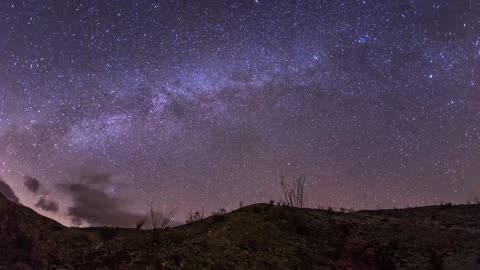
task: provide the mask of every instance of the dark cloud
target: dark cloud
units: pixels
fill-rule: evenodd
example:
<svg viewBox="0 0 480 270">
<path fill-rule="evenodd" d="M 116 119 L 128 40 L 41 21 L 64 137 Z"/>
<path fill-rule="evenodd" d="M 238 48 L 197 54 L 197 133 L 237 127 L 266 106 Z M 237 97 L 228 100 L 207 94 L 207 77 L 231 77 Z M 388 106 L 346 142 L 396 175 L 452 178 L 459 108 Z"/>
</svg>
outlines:
<svg viewBox="0 0 480 270">
<path fill-rule="evenodd" d="M 34 193 L 35 193 L 39 190 L 40 186 L 40 184 L 39 180 L 33 177 L 29 176 L 25 176 L 24 178 L 25 178 L 24 186 L 30 191 Z"/>
<path fill-rule="evenodd" d="M 6 183 L 1 179 L 0 180 L 0 194 L 1 194 L 7 198 L 9 200 L 15 203 L 19 203 L 19 199 L 16 195 L 12 188 Z"/>
<path fill-rule="evenodd" d="M 59 208 L 59 206 L 57 202 L 52 200 L 48 200 L 47 198 L 43 197 L 41 197 L 37 203 L 35 204 L 35 208 L 36 207 L 48 212 L 52 212 L 54 213 L 58 212 Z"/>
<path fill-rule="evenodd" d="M 107 191 L 111 186 L 115 185 L 111 180 L 111 175 L 105 174 L 91 174 L 85 177 L 85 184 L 77 183 L 59 184 L 58 187 L 61 191 L 71 196 L 74 204 L 68 210 L 68 215 L 72 218 L 72 222 L 77 225 L 87 223 L 92 226 L 111 226 L 130 227 L 134 226 L 135 222 L 140 216 L 124 209 L 125 201 L 110 195 Z"/>
</svg>

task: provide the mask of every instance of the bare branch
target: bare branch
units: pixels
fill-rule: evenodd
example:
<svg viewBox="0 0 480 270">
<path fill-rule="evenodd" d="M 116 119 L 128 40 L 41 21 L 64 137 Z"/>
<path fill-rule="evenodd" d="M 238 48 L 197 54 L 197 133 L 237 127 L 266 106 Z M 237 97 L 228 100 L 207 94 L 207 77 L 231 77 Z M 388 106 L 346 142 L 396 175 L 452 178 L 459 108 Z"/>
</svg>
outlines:
<svg viewBox="0 0 480 270">
<path fill-rule="evenodd" d="M 307 198 L 304 187 L 305 181 L 305 177 L 304 175 L 294 180 L 292 184 L 285 183 L 285 178 L 283 175 L 281 178 L 281 182 L 280 182 L 285 201 L 285 205 L 292 207 L 304 208 L 307 202 Z"/>
<path fill-rule="evenodd" d="M 150 229 L 163 229 L 167 227 L 167 226 L 176 214 L 177 208 L 175 208 L 165 213 L 159 210 L 154 210 L 153 204 L 152 202 L 148 219 L 146 223 L 146 227 Z"/>
<path fill-rule="evenodd" d="M 188 219 L 186 220 L 186 224 L 190 224 L 197 221 L 202 220 L 204 217 L 204 212 L 196 211 L 194 213 L 190 212 L 189 215 Z"/>
</svg>

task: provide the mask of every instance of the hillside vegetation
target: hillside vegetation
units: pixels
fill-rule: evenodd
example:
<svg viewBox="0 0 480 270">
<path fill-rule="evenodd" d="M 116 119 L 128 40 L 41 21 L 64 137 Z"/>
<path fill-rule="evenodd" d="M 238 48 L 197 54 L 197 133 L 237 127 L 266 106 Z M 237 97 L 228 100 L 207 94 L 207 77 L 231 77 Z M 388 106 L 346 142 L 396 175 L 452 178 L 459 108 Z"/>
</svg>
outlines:
<svg viewBox="0 0 480 270">
<path fill-rule="evenodd" d="M 250 205 L 224 215 L 215 215 L 187 225 L 159 230 L 143 230 L 112 228 L 67 228 L 56 222 L 40 215 L 28 208 L 8 201 L 0 195 L 0 269 L 342 269 L 427 269 L 431 270 L 448 269 L 480 269 L 480 205 L 437 206 L 392 210 L 363 211 L 348 213 L 262 204 Z"/>
</svg>

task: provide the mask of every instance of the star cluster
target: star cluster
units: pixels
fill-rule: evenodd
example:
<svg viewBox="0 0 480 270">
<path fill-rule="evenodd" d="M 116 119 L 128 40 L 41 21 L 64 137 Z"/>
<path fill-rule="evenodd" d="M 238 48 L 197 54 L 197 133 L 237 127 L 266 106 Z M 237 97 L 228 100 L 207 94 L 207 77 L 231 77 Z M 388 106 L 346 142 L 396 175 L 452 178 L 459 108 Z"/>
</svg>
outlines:
<svg viewBox="0 0 480 270">
<path fill-rule="evenodd" d="M 116 209 L 127 218 L 146 209 L 152 201 L 164 208 L 179 207 L 179 218 L 196 209 L 212 210 L 220 206 L 232 209 L 243 203 L 263 202 L 280 198 L 279 180 L 281 175 L 294 176 L 306 174 L 310 208 L 325 205 L 360 208 L 399 207 L 437 203 L 441 201 L 465 202 L 480 195 L 480 3 L 472 0 L 348 1 L 276 1 L 270 0 L 220 1 L 78 1 L 74 0 L 20 1 L 5 0 L 0 5 L 0 174 L 24 203 L 67 224 L 95 224 L 96 213 L 78 214 L 90 196 L 103 199 L 103 206 Z M 25 179 L 38 181 L 37 190 L 26 188 Z"/>
</svg>

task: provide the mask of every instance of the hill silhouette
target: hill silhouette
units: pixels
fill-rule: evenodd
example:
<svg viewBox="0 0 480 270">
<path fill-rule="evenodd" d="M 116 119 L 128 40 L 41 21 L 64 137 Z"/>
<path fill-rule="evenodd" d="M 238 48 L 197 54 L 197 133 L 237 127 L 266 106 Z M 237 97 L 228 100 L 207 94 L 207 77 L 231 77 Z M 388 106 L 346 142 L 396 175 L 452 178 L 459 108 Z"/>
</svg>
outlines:
<svg viewBox="0 0 480 270">
<path fill-rule="evenodd" d="M 0 194 L 0 269 L 367 269 L 480 269 L 480 205 L 434 206 L 404 209 L 362 211 L 346 213 L 315 209 L 296 208 L 266 204 L 257 204 L 244 207 L 224 215 L 215 215 L 190 224 L 161 230 L 142 230 L 100 227 L 94 228 L 69 228 L 38 214 L 29 208 L 12 202 Z"/>
</svg>

